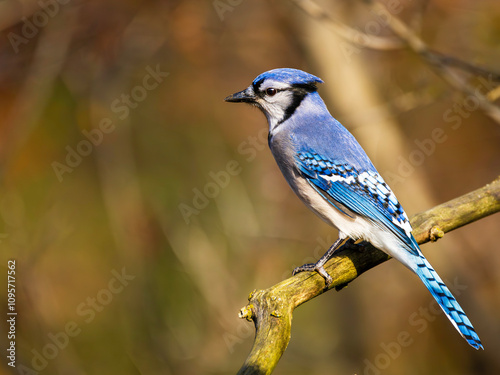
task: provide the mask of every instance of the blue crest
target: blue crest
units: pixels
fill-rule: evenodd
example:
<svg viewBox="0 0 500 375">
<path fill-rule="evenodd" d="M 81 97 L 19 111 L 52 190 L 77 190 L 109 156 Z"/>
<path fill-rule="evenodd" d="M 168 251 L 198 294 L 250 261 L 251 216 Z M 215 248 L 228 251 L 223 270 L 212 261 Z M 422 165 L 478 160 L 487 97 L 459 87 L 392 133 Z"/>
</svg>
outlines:
<svg viewBox="0 0 500 375">
<path fill-rule="evenodd" d="M 277 69 L 270 70 L 261 74 L 253 80 L 253 85 L 257 85 L 267 79 L 271 79 L 277 81 L 288 83 L 291 85 L 314 85 L 317 83 L 324 83 L 321 79 L 313 75 L 303 71 L 297 69 L 287 68 L 279 68 Z"/>
</svg>

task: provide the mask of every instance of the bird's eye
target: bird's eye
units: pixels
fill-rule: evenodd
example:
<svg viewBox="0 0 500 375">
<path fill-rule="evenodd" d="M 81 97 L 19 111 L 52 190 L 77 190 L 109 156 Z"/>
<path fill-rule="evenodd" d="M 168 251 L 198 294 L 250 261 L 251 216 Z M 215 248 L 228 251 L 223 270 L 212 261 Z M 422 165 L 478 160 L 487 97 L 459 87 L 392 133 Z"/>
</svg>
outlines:
<svg viewBox="0 0 500 375">
<path fill-rule="evenodd" d="M 277 92 L 277 90 L 273 88 L 270 88 L 266 89 L 266 94 L 269 96 L 274 96 Z"/>
</svg>

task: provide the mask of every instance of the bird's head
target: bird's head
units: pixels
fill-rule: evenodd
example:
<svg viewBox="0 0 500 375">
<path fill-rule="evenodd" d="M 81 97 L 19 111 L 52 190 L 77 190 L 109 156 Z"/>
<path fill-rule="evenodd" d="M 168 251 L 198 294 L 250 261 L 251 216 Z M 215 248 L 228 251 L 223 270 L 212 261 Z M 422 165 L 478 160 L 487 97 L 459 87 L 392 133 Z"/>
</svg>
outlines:
<svg viewBox="0 0 500 375">
<path fill-rule="evenodd" d="M 281 68 L 268 71 L 261 74 L 257 77 L 249 87 L 244 90 L 231 95 L 224 99 L 228 102 L 245 102 L 257 106 L 267 117 L 270 127 L 271 133 L 274 128 L 288 119 L 295 111 L 307 95 L 317 90 L 317 83 L 324 83 L 321 79 L 315 76 L 300 70 L 288 68 Z"/>
</svg>

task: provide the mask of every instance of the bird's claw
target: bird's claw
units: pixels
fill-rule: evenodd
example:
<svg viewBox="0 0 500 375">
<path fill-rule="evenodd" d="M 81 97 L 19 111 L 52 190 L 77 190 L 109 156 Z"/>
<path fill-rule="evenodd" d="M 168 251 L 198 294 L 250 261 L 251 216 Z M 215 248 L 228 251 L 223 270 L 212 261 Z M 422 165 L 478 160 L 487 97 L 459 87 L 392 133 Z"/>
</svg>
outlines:
<svg viewBox="0 0 500 375">
<path fill-rule="evenodd" d="M 316 272 L 322 276 L 324 278 L 325 282 L 325 288 L 329 288 L 333 282 L 332 278 L 324 268 L 323 265 L 319 265 L 316 263 L 312 263 L 308 264 L 305 264 L 301 266 L 297 267 L 292 271 L 292 275 L 296 275 L 298 273 L 306 271 L 311 272 Z"/>
</svg>

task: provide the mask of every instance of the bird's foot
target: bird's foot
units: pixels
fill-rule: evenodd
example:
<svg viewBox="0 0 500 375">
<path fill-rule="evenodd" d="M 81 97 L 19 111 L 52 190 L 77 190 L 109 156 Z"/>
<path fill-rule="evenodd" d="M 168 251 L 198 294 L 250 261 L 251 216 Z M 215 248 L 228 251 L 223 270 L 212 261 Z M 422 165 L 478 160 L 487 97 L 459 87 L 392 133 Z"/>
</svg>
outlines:
<svg viewBox="0 0 500 375">
<path fill-rule="evenodd" d="M 333 279 L 332 278 L 324 268 L 323 264 L 320 264 L 320 260 L 316 263 L 304 264 L 304 265 L 297 267 L 292 271 L 292 275 L 296 275 L 298 273 L 306 271 L 319 273 L 325 280 L 325 288 L 327 288 L 333 283 Z"/>
<path fill-rule="evenodd" d="M 301 266 L 294 269 L 292 273 L 294 275 L 300 272 L 306 271 L 319 273 L 325 280 L 325 288 L 329 288 L 333 282 L 332 278 L 325 269 L 324 266 L 328 260 L 332 258 L 336 250 L 339 248 L 344 239 L 339 237 L 323 256 L 315 263 L 305 264 Z M 350 239 L 348 239 L 349 244 L 354 242 Z"/>
</svg>

